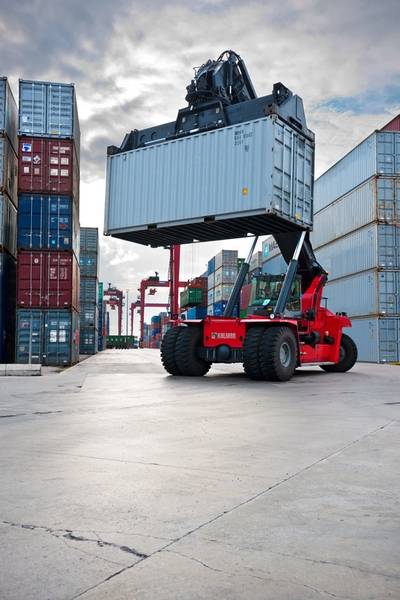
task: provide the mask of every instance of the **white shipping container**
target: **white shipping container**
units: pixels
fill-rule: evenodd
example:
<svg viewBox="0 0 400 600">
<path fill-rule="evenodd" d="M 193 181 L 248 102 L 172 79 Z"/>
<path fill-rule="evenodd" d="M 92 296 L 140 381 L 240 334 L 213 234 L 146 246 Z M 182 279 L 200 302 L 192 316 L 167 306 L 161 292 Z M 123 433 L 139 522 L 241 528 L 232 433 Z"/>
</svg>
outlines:
<svg viewBox="0 0 400 600">
<path fill-rule="evenodd" d="M 213 287 L 214 289 L 215 281 L 215 272 L 212 272 L 212 273 L 208 275 L 207 280 L 208 289 L 211 290 Z"/>
<path fill-rule="evenodd" d="M 400 225 L 373 224 L 362 228 L 321 247 L 315 251 L 317 259 L 329 275 L 330 280 L 343 277 L 347 275 L 377 268 L 392 269 L 400 269 Z"/>
<path fill-rule="evenodd" d="M 376 131 L 357 146 L 336 163 L 315 181 L 314 192 L 314 209 L 315 213 L 358 186 L 375 175 L 382 175 L 393 176 L 400 175 L 400 132 L 382 132 Z"/>
<path fill-rule="evenodd" d="M 336 200 L 314 215 L 314 228 L 310 238 L 315 248 L 347 234 L 375 221 L 400 224 L 400 178 L 394 177 L 373 177 L 344 196 Z"/>
<path fill-rule="evenodd" d="M 280 254 L 279 247 L 273 236 L 269 236 L 266 240 L 263 241 L 262 246 L 262 261 L 264 262 Z"/>
<path fill-rule="evenodd" d="M 212 316 L 213 316 L 214 312 L 214 308 L 213 304 L 207 306 L 207 315 Z"/>
<path fill-rule="evenodd" d="M 208 305 L 213 305 L 214 301 L 214 287 L 213 289 L 209 289 L 207 293 L 207 301 Z"/>
<path fill-rule="evenodd" d="M 229 300 L 230 295 L 233 288 L 233 285 L 227 284 L 220 284 L 214 288 L 214 303 L 216 303 Z"/>
<path fill-rule="evenodd" d="M 215 286 L 221 284 L 232 284 L 236 281 L 238 271 L 237 270 L 237 262 L 230 266 L 223 266 L 215 271 Z"/>
<path fill-rule="evenodd" d="M 253 254 L 253 255 L 251 259 L 249 271 L 251 272 L 262 267 L 262 251 L 258 251 Z"/>
<path fill-rule="evenodd" d="M 0 192 L 5 192 L 10 197 L 16 207 L 18 204 L 17 186 L 18 178 L 18 162 L 17 157 L 7 136 L 0 136 Z"/>
<path fill-rule="evenodd" d="M 373 317 L 371 318 L 356 318 L 352 319 L 352 328 L 344 331 L 356 342 L 358 350 L 358 360 L 368 362 L 384 363 L 389 362 L 400 362 L 400 317 L 385 318 Z"/>
<path fill-rule="evenodd" d="M 17 137 L 17 127 L 18 111 L 16 103 L 7 79 L 6 77 L 0 77 L 0 134 L 6 134 L 11 142 L 14 152 L 17 153 L 18 144 Z"/>
<path fill-rule="evenodd" d="M 313 211 L 312 201 L 314 144 L 273 115 L 265 118 L 150 145 L 130 151 L 108 156 L 105 216 L 105 233 L 144 244 L 185 243 L 196 239 L 203 241 L 246 236 L 248 232 L 266 235 L 277 222 L 277 217 L 283 219 L 287 227 L 311 227 Z"/>
<path fill-rule="evenodd" d="M 333 312 L 346 312 L 350 317 L 371 315 L 392 316 L 400 315 L 400 271 L 383 271 L 371 270 L 328 282 L 323 291 L 323 296 L 328 299 L 328 308 Z"/>
</svg>

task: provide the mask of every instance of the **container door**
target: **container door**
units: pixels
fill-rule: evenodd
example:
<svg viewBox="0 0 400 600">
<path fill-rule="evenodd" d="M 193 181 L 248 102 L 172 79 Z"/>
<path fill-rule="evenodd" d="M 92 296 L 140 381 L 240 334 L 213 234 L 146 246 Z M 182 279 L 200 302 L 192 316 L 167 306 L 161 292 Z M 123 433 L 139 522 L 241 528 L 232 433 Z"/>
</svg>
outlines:
<svg viewBox="0 0 400 600">
<path fill-rule="evenodd" d="M 377 170 L 379 174 L 396 175 L 400 174 L 400 133 L 394 132 L 382 132 L 377 134 Z"/>
<path fill-rule="evenodd" d="M 27 363 L 40 364 L 42 359 L 42 349 L 43 339 L 42 337 L 44 321 L 44 313 L 40 310 L 17 310 L 17 329 L 16 352 L 16 363 Z"/>
<path fill-rule="evenodd" d="M 399 272 L 395 271 L 383 271 L 378 273 L 379 306 L 378 310 L 379 314 L 388 315 L 392 315 L 399 314 L 399 282 L 400 284 Z"/>
<path fill-rule="evenodd" d="M 48 238 L 48 245 L 49 249 L 62 250 L 68 250 L 72 249 L 72 200 L 65 196 L 51 196 L 49 200 Z"/>
<path fill-rule="evenodd" d="M 20 106 L 19 129 L 21 134 L 25 134 L 46 135 L 46 84 L 37 82 L 20 82 Z"/>
<path fill-rule="evenodd" d="M 6 80 L 4 79 L 0 79 L 0 131 L 4 131 L 6 127 Z"/>
<path fill-rule="evenodd" d="M 19 142 L 19 191 L 26 192 L 45 193 L 48 187 L 46 174 L 47 170 L 46 161 L 46 148 L 48 143 L 46 140 L 34 138 L 22 138 Z"/>
<path fill-rule="evenodd" d="M 400 359 L 400 318 L 393 318 L 389 319 L 379 319 L 379 362 L 398 362 Z"/>
<path fill-rule="evenodd" d="M 71 360 L 71 320 L 72 314 L 68 311 L 47 311 L 46 314 L 45 326 L 44 343 L 43 364 L 55 366 L 60 366 L 70 364 Z"/>
<path fill-rule="evenodd" d="M 55 140 L 50 140 L 48 144 L 48 154 L 47 158 L 48 164 L 48 171 L 49 191 L 61 194 L 67 194 L 72 195 L 73 191 L 73 142 L 66 140 L 61 141 Z"/>
<path fill-rule="evenodd" d="M 73 137 L 73 122 L 74 100 L 74 88 L 70 85 L 58 84 L 49 84 L 47 91 L 47 133 L 52 136 Z"/>
</svg>

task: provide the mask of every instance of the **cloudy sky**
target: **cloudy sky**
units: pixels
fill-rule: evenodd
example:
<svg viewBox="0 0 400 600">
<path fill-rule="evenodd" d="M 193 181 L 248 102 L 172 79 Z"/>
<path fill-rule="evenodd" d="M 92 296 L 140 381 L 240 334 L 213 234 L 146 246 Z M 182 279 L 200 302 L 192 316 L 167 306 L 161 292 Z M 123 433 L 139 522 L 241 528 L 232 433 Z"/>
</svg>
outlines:
<svg viewBox="0 0 400 600">
<path fill-rule="evenodd" d="M 103 228 L 105 155 L 107 144 L 120 144 L 125 132 L 175 119 L 178 108 L 185 106 L 185 88 L 192 76 L 192 69 L 230 47 L 245 59 L 258 95 L 269 94 L 275 81 L 281 81 L 303 98 L 309 127 L 315 131 L 317 140 L 316 175 L 320 174 L 373 130 L 379 128 L 400 111 L 399 0 L 284 0 L 276 1 L 198 0 L 194 2 L 167 0 L 0 0 L 1 74 L 9 77 L 16 97 L 19 77 L 76 83 L 81 127 L 81 225 Z M 138 282 L 156 269 L 166 277 L 169 253 L 103 237 L 101 241 L 101 279 L 128 290 L 135 299 Z M 200 274 L 209 258 L 222 247 L 221 243 L 186 246 L 182 252 L 182 278 Z M 222 243 L 224 247 L 239 248 L 244 255 L 248 243 L 236 241 Z"/>
</svg>

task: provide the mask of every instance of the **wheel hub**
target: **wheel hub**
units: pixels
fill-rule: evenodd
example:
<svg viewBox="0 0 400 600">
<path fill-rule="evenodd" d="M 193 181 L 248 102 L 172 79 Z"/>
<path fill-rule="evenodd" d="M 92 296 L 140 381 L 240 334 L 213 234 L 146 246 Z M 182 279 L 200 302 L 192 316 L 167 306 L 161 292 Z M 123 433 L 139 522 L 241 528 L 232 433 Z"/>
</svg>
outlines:
<svg viewBox="0 0 400 600">
<path fill-rule="evenodd" d="M 284 341 L 281 345 L 280 350 L 280 361 L 282 365 L 282 366 L 287 367 L 290 365 L 292 356 L 291 349 L 288 343 Z"/>
</svg>

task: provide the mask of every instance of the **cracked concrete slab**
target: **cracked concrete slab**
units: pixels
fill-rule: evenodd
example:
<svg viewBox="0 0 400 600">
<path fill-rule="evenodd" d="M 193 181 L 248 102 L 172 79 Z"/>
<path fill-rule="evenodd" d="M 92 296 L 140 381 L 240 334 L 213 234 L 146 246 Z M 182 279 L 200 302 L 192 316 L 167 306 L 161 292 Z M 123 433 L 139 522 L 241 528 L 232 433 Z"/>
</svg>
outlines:
<svg viewBox="0 0 400 600">
<path fill-rule="evenodd" d="M 219 365 L 201 380 L 167 377 L 161 368 L 157 351 L 106 351 L 62 373 L 44 373 L 40 379 L 2 378 L 0 384 L 0 447 L 0 596 L 2 600 L 85 599 L 190 599 L 207 598 L 296 600 L 337 597 L 361 600 L 399 597 L 399 483 L 394 476 L 399 459 L 398 438 L 400 368 L 359 364 L 347 375 L 326 374 L 318 369 L 303 370 L 287 385 L 247 381 L 239 366 Z"/>
</svg>

